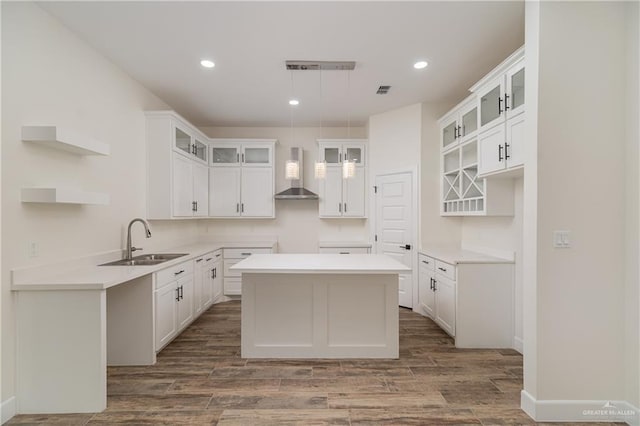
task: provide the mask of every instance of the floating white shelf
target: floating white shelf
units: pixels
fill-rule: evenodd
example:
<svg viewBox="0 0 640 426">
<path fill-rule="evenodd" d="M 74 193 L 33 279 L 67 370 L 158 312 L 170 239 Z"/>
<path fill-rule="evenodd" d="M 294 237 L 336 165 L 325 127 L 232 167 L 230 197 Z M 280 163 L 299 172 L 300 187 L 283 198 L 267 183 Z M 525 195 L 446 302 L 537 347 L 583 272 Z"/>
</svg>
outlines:
<svg viewBox="0 0 640 426">
<path fill-rule="evenodd" d="M 110 146 L 102 142 L 80 136 L 66 129 L 56 126 L 22 126 L 22 140 L 29 142 L 39 143 L 43 145 L 80 155 L 101 155 L 105 156 L 110 154 Z"/>
<path fill-rule="evenodd" d="M 21 201 L 32 203 L 55 203 L 78 204 L 84 204 L 109 205 L 109 196 L 108 194 L 64 188 L 57 188 L 22 188 L 21 193 Z"/>
</svg>

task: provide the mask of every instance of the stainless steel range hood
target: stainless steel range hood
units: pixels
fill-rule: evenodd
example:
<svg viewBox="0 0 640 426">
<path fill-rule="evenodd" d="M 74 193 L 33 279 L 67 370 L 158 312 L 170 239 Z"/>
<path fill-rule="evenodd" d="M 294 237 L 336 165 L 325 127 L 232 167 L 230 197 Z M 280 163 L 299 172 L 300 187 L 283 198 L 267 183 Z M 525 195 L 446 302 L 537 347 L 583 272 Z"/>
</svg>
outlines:
<svg viewBox="0 0 640 426">
<path fill-rule="evenodd" d="M 303 150 L 299 147 L 292 147 L 290 153 L 289 159 L 299 161 L 299 175 L 300 179 L 296 180 L 291 180 L 291 188 L 278 193 L 274 197 L 275 199 L 294 200 L 317 200 L 319 196 L 303 187 L 303 171 L 304 167 L 303 156 Z"/>
</svg>

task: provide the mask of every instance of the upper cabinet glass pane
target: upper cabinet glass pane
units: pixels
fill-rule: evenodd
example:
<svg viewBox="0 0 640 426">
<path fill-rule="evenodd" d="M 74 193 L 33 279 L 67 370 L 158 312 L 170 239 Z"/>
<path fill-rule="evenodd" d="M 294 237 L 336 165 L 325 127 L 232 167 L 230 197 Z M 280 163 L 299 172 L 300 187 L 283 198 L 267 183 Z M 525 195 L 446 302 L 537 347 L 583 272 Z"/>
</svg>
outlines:
<svg viewBox="0 0 640 426">
<path fill-rule="evenodd" d="M 451 144 L 455 142 L 456 138 L 456 132 L 455 134 L 457 122 L 455 121 L 454 121 L 443 129 L 442 132 L 442 139 L 443 147 L 446 147 Z"/>
<path fill-rule="evenodd" d="M 523 68 L 511 76 L 511 87 L 512 91 L 511 98 L 511 109 L 514 109 L 524 104 L 524 77 L 525 69 Z"/>
<path fill-rule="evenodd" d="M 340 149 L 337 147 L 330 147 L 332 148 L 325 147 L 324 150 L 324 159 L 327 164 L 339 164 L 340 162 Z"/>
<path fill-rule="evenodd" d="M 483 126 L 498 118 L 503 108 L 500 104 L 501 95 L 500 84 L 481 97 L 480 101 L 481 119 L 481 126 Z"/>
<path fill-rule="evenodd" d="M 244 162 L 248 164 L 270 164 L 270 149 L 267 147 L 245 147 L 244 151 L 245 155 L 244 158 Z"/>
<path fill-rule="evenodd" d="M 346 150 L 346 158 L 348 161 L 352 161 L 356 163 L 361 164 L 362 162 L 362 148 L 358 147 L 347 147 Z"/>
<path fill-rule="evenodd" d="M 462 116 L 462 132 L 464 136 L 468 135 L 472 133 L 477 130 L 478 126 L 477 113 L 477 107 L 471 110 Z"/>
<path fill-rule="evenodd" d="M 195 154 L 197 158 L 206 162 L 207 160 L 207 145 L 200 141 L 196 139 L 195 142 Z"/>
<path fill-rule="evenodd" d="M 175 127 L 175 144 L 177 148 L 185 152 L 191 153 L 191 136 L 177 127 Z"/>
<path fill-rule="evenodd" d="M 215 147 L 215 145 L 212 149 L 212 162 L 215 164 L 234 164 L 239 162 L 239 155 L 237 147 Z"/>
</svg>

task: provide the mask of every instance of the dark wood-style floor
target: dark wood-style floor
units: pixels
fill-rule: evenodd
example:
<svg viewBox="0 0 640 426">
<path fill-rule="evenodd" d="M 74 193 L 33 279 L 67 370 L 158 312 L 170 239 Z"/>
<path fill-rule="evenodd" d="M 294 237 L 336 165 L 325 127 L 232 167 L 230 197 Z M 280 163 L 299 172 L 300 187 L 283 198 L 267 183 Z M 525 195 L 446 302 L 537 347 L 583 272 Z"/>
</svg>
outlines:
<svg viewBox="0 0 640 426">
<path fill-rule="evenodd" d="M 459 350 L 454 347 L 453 340 L 431 321 L 406 309 L 400 309 L 400 360 L 245 360 L 240 358 L 240 302 L 228 302 L 214 305 L 159 354 L 157 365 L 142 367 L 108 367 L 108 406 L 104 412 L 95 414 L 49 415 L 17 415 L 8 424 L 55 424 L 78 425 L 93 424 L 288 425 L 340 425 L 535 424 L 519 408 L 522 379 L 522 356 L 513 350 Z"/>
</svg>

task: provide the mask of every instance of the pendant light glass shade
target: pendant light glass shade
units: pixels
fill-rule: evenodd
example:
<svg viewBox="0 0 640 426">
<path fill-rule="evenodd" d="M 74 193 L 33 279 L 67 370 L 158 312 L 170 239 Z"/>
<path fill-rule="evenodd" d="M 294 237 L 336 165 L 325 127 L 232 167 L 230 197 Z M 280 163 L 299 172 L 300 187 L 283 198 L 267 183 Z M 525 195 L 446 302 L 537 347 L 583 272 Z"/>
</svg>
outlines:
<svg viewBox="0 0 640 426">
<path fill-rule="evenodd" d="M 299 162 L 296 160 L 288 160 L 286 161 L 285 170 L 285 179 L 290 180 L 299 180 L 300 178 L 300 169 Z"/>
<path fill-rule="evenodd" d="M 349 179 L 355 177 L 355 169 L 356 163 L 353 161 L 344 160 L 343 165 L 343 179 Z"/>
<path fill-rule="evenodd" d="M 322 161 L 323 162 L 315 162 L 314 175 L 316 179 L 325 179 L 326 177 L 326 162 Z"/>
</svg>

